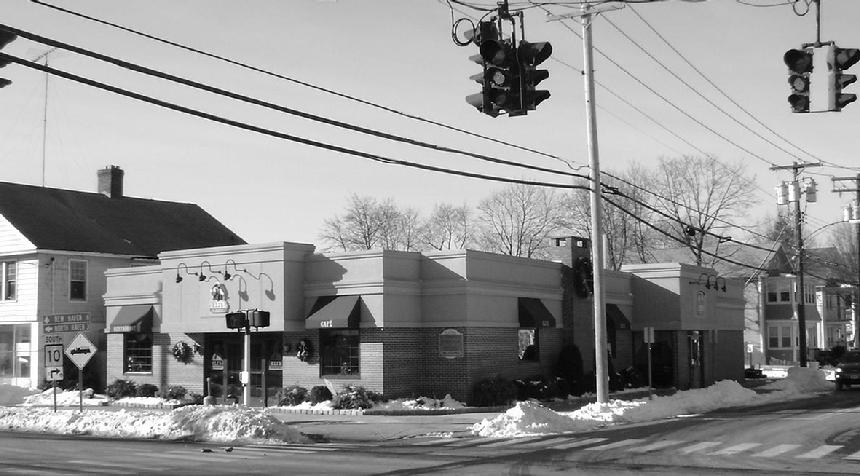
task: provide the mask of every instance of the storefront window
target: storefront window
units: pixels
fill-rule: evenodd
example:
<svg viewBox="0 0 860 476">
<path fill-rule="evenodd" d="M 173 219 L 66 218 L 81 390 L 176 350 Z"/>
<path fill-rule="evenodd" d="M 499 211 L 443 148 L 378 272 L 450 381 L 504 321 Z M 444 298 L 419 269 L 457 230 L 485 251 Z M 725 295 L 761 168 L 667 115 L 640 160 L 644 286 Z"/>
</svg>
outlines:
<svg viewBox="0 0 860 476">
<path fill-rule="evenodd" d="M 539 361 L 538 348 L 538 337 L 537 329 L 533 328 L 520 328 L 518 331 L 518 355 L 521 361 Z"/>
<path fill-rule="evenodd" d="M 358 330 L 333 329 L 331 330 L 320 330 L 320 359 L 322 375 L 358 375 L 360 370 L 359 361 L 360 338 Z"/>
<path fill-rule="evenodd" d="M 126 333 L 124 336 L 124 372 L 152 372 L 152 335 L 149 333 Z"/>
<path fill-rule="evenodd" d="M 31 324 L 7 324 L 5 325 L 0 325 L 0 382 L 3 379 L 11 379 L 30 378 L 30 365 L 31 357 L 30 353 L 31 329 Z"/>
</svg>

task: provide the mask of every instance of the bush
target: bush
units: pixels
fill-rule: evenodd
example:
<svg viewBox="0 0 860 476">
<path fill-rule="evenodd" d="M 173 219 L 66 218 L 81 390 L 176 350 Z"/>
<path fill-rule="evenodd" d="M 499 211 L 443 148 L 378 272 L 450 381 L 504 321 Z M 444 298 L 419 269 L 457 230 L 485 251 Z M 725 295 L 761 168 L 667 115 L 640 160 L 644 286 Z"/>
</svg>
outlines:
<svg viewBox="0 0 860 476">
<path fill-rule="evenodd" d="M 278 406 L 294 406 L 302 403 L 307 399 L 308 391 L 306 388 L 296 385 L 295 385 L 281 389 L 276 395 L 276 398 L 278 402 Z"/>
<path fill-rule="evenodd" d="M 192 405 L 202 405 L 204 400 L 203 395 L 196 393 L 191 393 L 183 397 L 183 402 Z"/>
<path fill-rule="evenodd" d="M 517 396 L 517 389 L 514 383 L 498 376 L 478 380 L 473 387 L 473 393 L 471 405 L 476 406 L 491 406 L 508 405 L 514 402 Z"/>
<path fill-rule="evenodd" d="M 332 406 L 337 409 L 362 409 L 371 408 L 374 403 L 384 401 L 383 397 L 375 392 L 368 390 L 361 386 L 353 385 L 348 385 L 340 392 L 332 398 Z"/>
<path fill-rule="evenodd" d="M 137 392 L 137 386 L 133 381 L 127 380 L 117 379 L 107 387 L 106 394 L 113 399 L 118 399 L 136 396 Z"/>
<path fill-rule="evenodd" d="M 158 387 L 155 385 L 146 383 L 141 385 L 137 387 L 136 394 L 137 397 L 155 397 L 158 391 Z"/>
<path fill-rule="evenodd" d="M 333 396 L 331 392 L 327 386 L 313 386 L 310 392 L 310 402 L 313 404 L 317 404 L 325 401 L 332 400 Z"/>
<path fill-rule="evenodd" d="M 185 397 L 187 393 L 187 389 L 182 386 L 168 386 L 167 390 L 164 393 L 164 398 L 172 400 L 181 400 Z"/>
</svg>

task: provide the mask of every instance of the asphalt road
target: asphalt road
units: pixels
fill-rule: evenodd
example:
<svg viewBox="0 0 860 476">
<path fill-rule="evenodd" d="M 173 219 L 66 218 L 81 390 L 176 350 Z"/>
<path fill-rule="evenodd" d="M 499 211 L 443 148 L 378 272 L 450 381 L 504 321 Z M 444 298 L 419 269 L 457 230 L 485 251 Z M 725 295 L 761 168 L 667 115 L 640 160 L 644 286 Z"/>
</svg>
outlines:
<svg viewBox="0 0 860 476">
<path fill-rule="evenodd" d="M 347 474 L 588 474 L 670 474 L 687 475 L 748 474 L 759 475 L 860 474 L 860 388 L 809 399 L 761 407 L 730 409 L 647 424 L 627 425 L 592 432 L 513 439 L 424 437 L 374 441 L 347 441 L 278 447 L 238 446 L 228 453 L 222 446 L 182 442 L 129 441 L 0 432 L 0 474 L 39 474 L 62 475 L 101 474 Z M 428 425 L 425 421 L 416 420 L 416 426 Z"/>
</svg>

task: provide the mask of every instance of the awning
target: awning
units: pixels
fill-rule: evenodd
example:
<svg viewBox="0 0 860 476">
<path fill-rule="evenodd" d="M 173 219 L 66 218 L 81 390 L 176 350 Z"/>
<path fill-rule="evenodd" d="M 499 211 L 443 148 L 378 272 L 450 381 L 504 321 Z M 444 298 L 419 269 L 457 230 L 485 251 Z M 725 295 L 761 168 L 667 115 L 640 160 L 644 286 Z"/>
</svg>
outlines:
<svg viewBox="0 0 860 476">
<path fill-rule="evenodd" d="M 351 296 L 327 296 L 319 297 L 315 303 L 310 313 L 305 320 L 305 325 L 306 329 L 332 328 L 358 328 L 361 317 L 360 295 L 353 295 Z"/>
<path fill-rule="evenodd" d="M 631 325 L 629 320 L 616 304 L 608 303 L 606 305 L 606 312 L 607 324 L 611 324 L 615 329 L 630 329 Z"/>
<path fill-rule="evenodd" d="M 518 307 L 519 323 L 520 327 L 530 328 L 549 327 L 556 327 L 556 322 L 554 317 L 545 306 L 539 298 L 526 298 L 520 297 L 518 300 Z"/>
<path fill-rule="evenodd" d="M 139 332 L 151 332 L 154 312 L 152 305 L 126 305 L 120 307 L 118 314 L 111 323 L 109 332 L 118 333 Z"/>
</svg>

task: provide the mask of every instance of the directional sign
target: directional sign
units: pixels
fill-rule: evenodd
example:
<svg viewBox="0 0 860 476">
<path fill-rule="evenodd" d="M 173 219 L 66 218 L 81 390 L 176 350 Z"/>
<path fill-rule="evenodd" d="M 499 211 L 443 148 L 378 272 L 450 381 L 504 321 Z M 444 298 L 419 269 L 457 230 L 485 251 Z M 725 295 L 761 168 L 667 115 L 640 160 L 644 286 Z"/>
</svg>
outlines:
<svg viewBox="0 0 860 476">
<path fill-rule="evenodd" d="M 86 336 L 82 334 L 78 334 L 69 345 L 65 351 L 65 353 L 76 365 L 79 369 L 83 370 L 84 367 L 89 361 L 97 350 L 94 344 L 92 344 Z"/>
<path fill-rule="evenodd" d="M 64 349 L 62 344 L 52 344 L 50 345 L 45 345 L 45 363 L 46 371 L 51 368 L 56 367 L 62 367 Z"/>
<path fill-rule="evenodd" d="M 46 367 L 46 379 L 49 381 L 61 381 L 64 379 L 62 367 Z"/>
<path fill-rule="evenodd" d="M 42 316 L 43 330 L 45 334 L 68 332 L 80 332 L 87 331 L 89 327 L 90 317 L 90 313 L 70 313 L 66 314 L 60 314 L 46 315 Z"/>
</svg>

